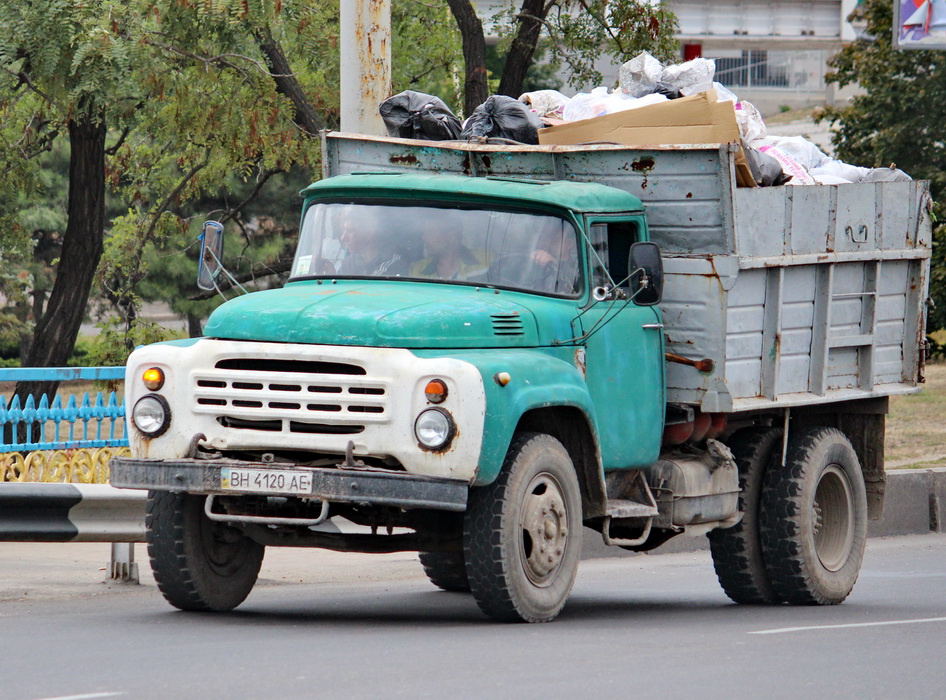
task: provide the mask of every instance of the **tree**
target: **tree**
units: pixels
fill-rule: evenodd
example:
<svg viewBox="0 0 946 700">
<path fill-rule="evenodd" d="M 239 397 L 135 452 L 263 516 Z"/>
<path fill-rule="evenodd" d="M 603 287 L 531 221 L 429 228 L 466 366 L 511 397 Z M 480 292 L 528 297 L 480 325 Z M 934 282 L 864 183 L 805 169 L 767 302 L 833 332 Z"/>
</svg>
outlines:
<svg viewBox="0 0 946 700">
<path fill-rule="evenodd" d="M 110 0 L 82 3 L 53 0 L 43 3 L 11 2 L 0 5 L 0 68 L 5 74 L 5 109 L 13 108 L 30 117 L 18 143 L 27 158 L 51 147 L 59 134 L 65 134 L 69 144 L 69 160 L 67 220 L 55 279 L 42 315 L 38 320 L 24 363 L 27 367 L 63 365 L 73 349 L 91 289 L 93 277 L 103 249 L 105 225 L 105 166 L 107 123 L 115 114 L 112 108 L 136 92 L 127 78 L 138 53 L 126 34 L 128 6 Z M 17 386 L 19 396 L 56 393 L 57 383 L 30 383 Z"/>
<path fill-rule="evenodd" d="M 841 85 L 859 85 L 863 92 L 857 95 L 844 107 L 825 107 L 818 116 L 836 126 L 832 139 L 839 159 L 865 166 L 886 166 L 894 164 L 915 178 L 930 180 L 936 221 L 946 221 L 946 204 L 942 201 L 946 191 L 946 123 L 938 116 L 946 112 L 946 52 L 926 50 L 897 51 L 892 44 L 892 8 L 889 0 L 864 0 L 850 18 L 866 22 L 866 36 L 847 45 L 828 62 L 833 69 L 825 78 Z M 928 329 L 946 329 L 946 225 L 935 226 L 930 294 L 936 305 L 928 313 Z"/>
<path fill-rule="evenodd" d="M 646 0 L 507 0 L 504 9 L 493 18 L 494 26 L 506 45 L 505 59 L 497 90 L 499 94 L 517 97 L 522 93 L 525 77 L 535 58 L 545 32 L 551 61 L 567 68 L 569 84 L 576 86 L 601 83 L 602 76 L 595 68 L 595 62 L 604 55 L 618 63 L 623 63 L 645 49 L 662 60 L 672 60 L 678 56 L 678 44 L 674 36 L 677 25 L 675 15 L 662 4 L 652 4 Z M 466 78 L 464 108 L 467 115 L 488 96 L 485 54 L 486 44 L 484 30 L 470 0 L 447 0 L 462 35 Z"/>
<path fill-rule="evenodd" d="M 0 201 L 0 290 L 6 302 L 0 313 L 0 344 L 32 337 L 24 365 L 66 364 L 94 284 L 125 332 L 103 334 L 108 343 L 123 335 L 128 349 L 143 335 L 135 330 L 142 298 L 169 298 L 196 329 L 202 308 L 181 299 L 197 291 L 178 288 L 193 265 L 181 251 L 191 250 L 199 222 L 211 213 L 242 235 L 243 245 L 231 235 L 232 267 L 247 280 L 285 270 L 290 223 L 268 228 L 265 246 L 253 224 L 265 211 L 279 199 L 291 219 L 297 217 L 297 191 L 317 176 L 320 155 L 317 130 L 338 125 L 338 4 L 290 0 L 149 1 L 145 0 L 9 0 L 0 6 Z M 447 7 L 418 0 L 394 0 L 394 85 L 457 96 L 452 64 L 460 42 L 456 29 L 441 29 L 450 16 Z M 69 194 L 64 216 L 51 205 L 60 192 Z M 19 394 L 53 391 L 55 387 L 18 386 Z"/>
</svg>

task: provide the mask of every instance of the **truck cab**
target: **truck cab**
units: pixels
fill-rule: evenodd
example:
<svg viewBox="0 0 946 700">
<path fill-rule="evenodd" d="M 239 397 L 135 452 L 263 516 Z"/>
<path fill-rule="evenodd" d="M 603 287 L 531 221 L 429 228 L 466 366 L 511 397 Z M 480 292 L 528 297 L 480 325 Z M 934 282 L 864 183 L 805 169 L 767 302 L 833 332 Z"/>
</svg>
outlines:
<svg viewBox="0 0 946 700">
<path fill-rule="evenodd" d="M 200 499 L 198 517 L 209 526 L 226 527 L 255 545 L 292 543 L 374 550 L 417 548 L 436 570 L 449 567 L 435 562 L 462 559 L 462 522 L 471 494 L 497 485 L 512 450 L 553 455 L 569 472 L 533 486 L 524 506 L 537 527 L 522 530 L 529 544 L 524 569 L 545 587 L 561 573 L 565 594 L 573 582 L 583 520 L 599 526 L 607 516 L 607 473 L 645 469 L 659 456 L 665 411 L 662 326 L 659 309 L 661 269 L 639 198 L 602 185 L 440 175 L 358 174 L 322 180 L 306 189 L 298 247 L 286 286 L 232 299 L 212 313 L 203 338 L 153 345 L 137 350 L 127 362 L 133 459 L 114 465 L 113 483 L 174 490 L 176 500 Z M 310 530 L 336 514 L 363 525 L 408 528 L 410 534 L 345 537 Z M 141 379 L 147 372 L 163 377 L 157 388 Z M 547 618 L 556 603 L 527 614 Z"/>
</svg>

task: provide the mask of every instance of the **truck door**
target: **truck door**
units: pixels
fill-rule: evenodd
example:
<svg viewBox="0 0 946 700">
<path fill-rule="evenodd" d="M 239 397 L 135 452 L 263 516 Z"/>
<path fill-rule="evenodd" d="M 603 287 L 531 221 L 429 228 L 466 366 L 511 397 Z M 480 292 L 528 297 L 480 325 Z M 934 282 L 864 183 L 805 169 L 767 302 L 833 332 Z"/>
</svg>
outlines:
<svg viewBox="0 0 946 700">
<path fill-rule="evenodd" d="M 662 318 L 657 306 L 639 306 L 630 298 L 628 258 L 631 244 L 640 240 L 645 224 L 642 217 L 602 217 L 588 218 L 592 283 L 599 293 L 609 290 L 604 299 L 596 301 L 593 295 L 580 320 L 586 351 L 586 381 L 595 404 L 603 465 L 605 469 L 640 467 L 653 463 L 658 457 L 663 428 L 665 405 L 664 355 Z"/>
</svg>

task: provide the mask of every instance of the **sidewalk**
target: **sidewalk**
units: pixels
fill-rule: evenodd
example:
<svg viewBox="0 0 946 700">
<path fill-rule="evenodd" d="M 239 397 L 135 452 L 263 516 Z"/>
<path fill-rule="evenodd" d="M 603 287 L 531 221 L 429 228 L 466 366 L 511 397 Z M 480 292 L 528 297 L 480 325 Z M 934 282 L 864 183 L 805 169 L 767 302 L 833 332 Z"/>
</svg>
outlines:
<svg viewBox="0 0 946 700">
<path fill-rule="evenodd" d="M 156 585 L 148 561 L 146 544 L 135 544 L 135 560 L 139 567 L 140 585 L 112 581 L 107 578 L 110 553 L 110 543 L 24 543 L 0 542 L 0 602 L 58 599 L 104 595 L 157 595 Z M 257 586 L 271 586 L 289 583 L 317 584 L 377 580 L 393 581 L 425 577 L 416 553 L 409 552 L 392 554 L 354 554 L 315 549 L 283 548 L 267 548 Z"/>
</svg>

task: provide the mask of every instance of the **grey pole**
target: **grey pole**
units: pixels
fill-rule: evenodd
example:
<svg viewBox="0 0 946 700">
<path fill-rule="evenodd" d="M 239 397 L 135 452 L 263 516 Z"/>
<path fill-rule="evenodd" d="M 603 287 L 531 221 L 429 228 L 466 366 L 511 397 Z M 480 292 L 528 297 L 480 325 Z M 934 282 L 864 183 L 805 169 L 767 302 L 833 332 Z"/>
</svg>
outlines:
<svg viewBox="0 0 946 700">
<path fill-rule="evenodd" d="M 391 0 L 340 0 L 340 33 L 341 131 L 375 135 L 385 135 L 386 131 L 378 111 L 378 105 L 391 94 Z"/>
</svg>

